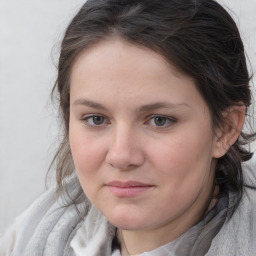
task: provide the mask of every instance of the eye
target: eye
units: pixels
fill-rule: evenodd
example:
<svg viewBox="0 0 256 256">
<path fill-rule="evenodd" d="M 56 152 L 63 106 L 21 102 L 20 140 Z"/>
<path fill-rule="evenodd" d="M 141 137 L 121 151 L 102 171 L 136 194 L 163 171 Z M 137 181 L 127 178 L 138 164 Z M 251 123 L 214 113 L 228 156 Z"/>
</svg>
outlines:
<svg viewBox="0 0 256 256">
<path fill-rule="evenodd" d="M 155 125 L 158 126 L 164 126 L 167 122 L 168 121 L 166 117 L 164 117 L 158 116 L 160 117 L 154 117 L 153 120 Z"/>
<path fill-rule="evenodd" d="M 173 124 L 176 120 L 174 118 L 162 116 L 152 116 L 154 117 L 150 118 L 148 124 L 157 127 L 163 127 L 161 128 L 167 127 Z"/>
<path fill-rule="evenodd" d="M 107 121 L 105 117 L 98 115 L 93 115 L 85 117 L 82 119 L 85 123 L 86 122 L 87 125 L 92 126 L 101 126 L 107 123 Z"/>
</svg>

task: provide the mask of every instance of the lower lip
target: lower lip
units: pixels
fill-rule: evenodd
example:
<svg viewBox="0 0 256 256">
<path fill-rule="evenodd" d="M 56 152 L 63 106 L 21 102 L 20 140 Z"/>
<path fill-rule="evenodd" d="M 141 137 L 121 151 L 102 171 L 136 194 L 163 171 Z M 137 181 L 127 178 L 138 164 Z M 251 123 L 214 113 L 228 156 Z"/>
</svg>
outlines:
<svg viewBox="0 0 256 256">
<path fill-rule="evenodd" d="M 152 188 L 152 186 L 148 186 L 128 187 L 124 187 L 108 186 L 109 190 L 114 194 L 119 197 L 133 197 L 139 195 L 144 192 Z"/>
</svg>

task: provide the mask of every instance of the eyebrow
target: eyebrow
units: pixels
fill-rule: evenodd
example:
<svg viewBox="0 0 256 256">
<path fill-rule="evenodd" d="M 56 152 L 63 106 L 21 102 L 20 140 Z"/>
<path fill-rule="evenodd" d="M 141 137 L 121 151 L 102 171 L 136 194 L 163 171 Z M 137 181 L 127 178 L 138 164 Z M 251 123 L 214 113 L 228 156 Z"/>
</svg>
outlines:
<svg viewBox="0 0 256 256">
<path fill-rule="evenodd" d="M 188 104 L 184 103 L 179 103 L 175 104 L 177 103 L 161 102 L 156 102 L 158 103 L 147 104 L 140 107 L 139 107 L 138 111 L 141 112 L 145 112 L 150 111 L 155 109 L 166 108 L 173 109 L 181 107 L 185 107 L 190 108 L 190 106 Z"/>
<path fill-rule="evenodd" d="M 98 103 L 91 101 L 90 101 L 86 99 L 82 99 L 78 98 L 80 99 L 75 100 L 73 104 L 71 105 L 82 105 L 97 109 L 102 110 L 107 110 L 104 106 L 99 103 Z"/>
<path fill-rule="evenodd" d="M 185 107 L 190 108 L 190 106 L 188 104 L 184 103 L 178 103 L 160 102 L 155 102 L 157 103 L 148 104 L 141 106 L 136 110 L 139 112 L 145 112 L 155 110 L 155 109 L 166 108 L 174 109 L 180 107 Z M 75 100 L 73 104 L 74 105 L 82 105 L 86 106 L 100 110 L 106 110 L 108 109 L 101 104 L 85 99 L 80 98 L 76 100 Z"/>
</svg>

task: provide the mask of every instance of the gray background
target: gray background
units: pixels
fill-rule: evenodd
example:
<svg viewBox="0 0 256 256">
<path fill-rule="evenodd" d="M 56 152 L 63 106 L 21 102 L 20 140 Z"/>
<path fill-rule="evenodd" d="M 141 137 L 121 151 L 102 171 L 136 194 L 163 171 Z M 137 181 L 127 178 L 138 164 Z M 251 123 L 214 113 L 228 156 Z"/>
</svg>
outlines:
<svg viewBox="0 0 256 256">
<path fill-rule="evenodd" d="M 0 146 L 0 233 L 13 222 L 14 218 L 28 206 L 45 188 L 45 176 L 54 151 L 58 142 L 57 114 L 56 109 L 51 103 L 50 94 L 56 75 L 55 63 L 57 62 L 58 44 L 62 37 L 64 29 L 73 15 L 85 1 L 78 0 L 0 0 Z M 256 29 L 256 0 L 222 0 L 221 2 L 230 8 L 233 16 L 238 23 L 254 72 L 256 67 Z"/>
</svg>

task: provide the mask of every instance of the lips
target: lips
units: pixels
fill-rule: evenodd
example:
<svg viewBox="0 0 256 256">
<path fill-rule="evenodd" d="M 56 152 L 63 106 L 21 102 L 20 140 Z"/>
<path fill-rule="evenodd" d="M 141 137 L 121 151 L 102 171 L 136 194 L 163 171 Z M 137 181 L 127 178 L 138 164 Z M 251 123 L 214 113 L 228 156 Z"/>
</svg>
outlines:
<svg viewBox="0 0 256 256">
<path fill-rule="evenodd" d="M 125 182 L 117 181 L 114 181 L 110 182 L 106 185 L 110 191 L 111 192 L 115 195 L 119 197 L 134 197 L 139 195 L 147 191 L 153 187 L 155 187 L 152 185 L 143 183 L 136 181 L 129 181 Z"/>
</svg>

